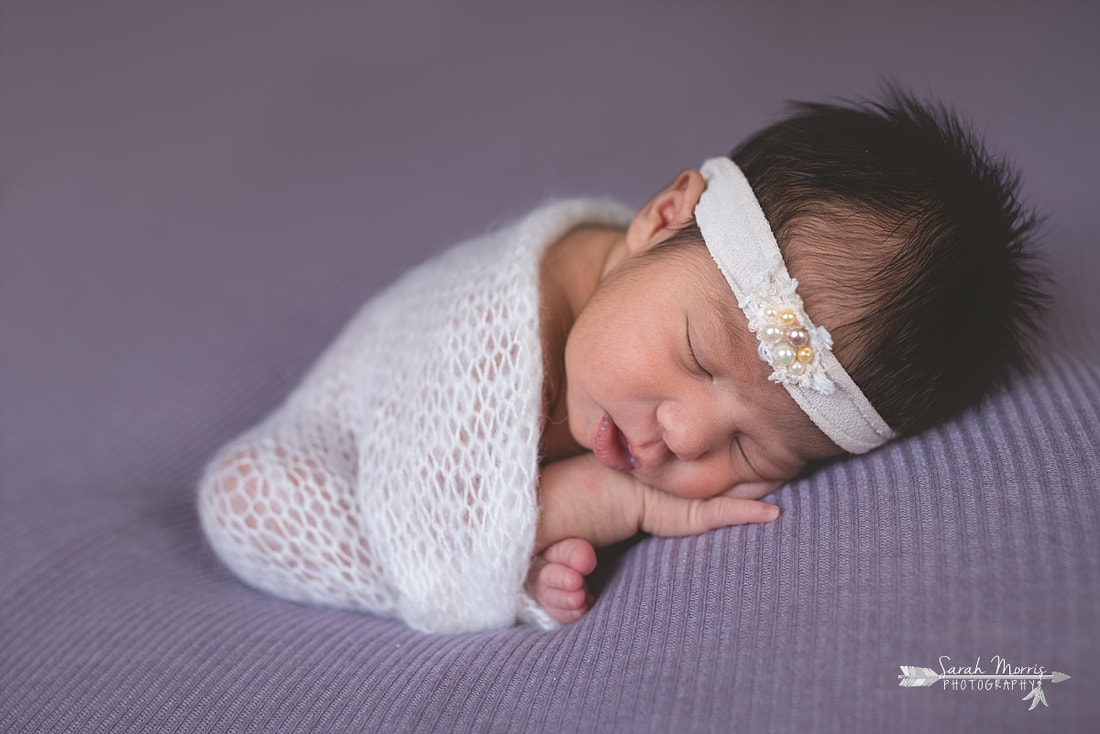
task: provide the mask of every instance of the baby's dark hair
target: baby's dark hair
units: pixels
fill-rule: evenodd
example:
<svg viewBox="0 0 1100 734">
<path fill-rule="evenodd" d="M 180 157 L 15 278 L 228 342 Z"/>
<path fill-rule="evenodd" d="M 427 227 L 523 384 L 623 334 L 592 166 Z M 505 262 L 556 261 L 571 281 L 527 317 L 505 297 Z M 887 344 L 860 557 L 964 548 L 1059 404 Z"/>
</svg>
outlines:
<svg viewBox="0 0 1100 734">
<path fill-rule="evenodd" d="M 730 153 L 751 185 L 772 228 L 810 316 L 833 333 L 835 354 L 887 423 L 902 435 L 918 432 L 976 404 L 1009 375 L 1029 362 L 1029 347 L 1046 300 L 1041 289 L 1046 277 L 1031 248 L 1039 218 L 1019 201 L 1017 176 L 1001 158 L 994 157 L 956 114 L 941 104 L 926 105 L 892 85 L 882 101 L 850 105 L 795 103 L 791 116 L 756 133 Z"/>
</svg>

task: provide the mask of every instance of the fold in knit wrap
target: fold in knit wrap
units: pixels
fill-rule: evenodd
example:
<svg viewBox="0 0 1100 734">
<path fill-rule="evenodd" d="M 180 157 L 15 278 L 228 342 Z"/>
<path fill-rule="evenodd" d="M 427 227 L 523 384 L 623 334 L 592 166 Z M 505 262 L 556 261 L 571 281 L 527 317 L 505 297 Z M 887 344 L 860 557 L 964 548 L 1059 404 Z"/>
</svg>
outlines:
<svg viewBox="0 0 1100 734">
<path fill-rule="evenodd" d="M 415 268 L 363 306 L 287 399 L 265 420 L 221 449 L 207 467 L 200 485 L 199 510 L 207 537 L 221 560 L 248 584 L 286 598 L 394 616 L 419 630 L 451 633 L 505 627 L 519 620 L 548 629 L 555 625 L 522 589 L 533 551 L 538 515 L 537 489 L 544 371 L 539 333 L 539 263 L 547 246 L 581 224 L 626 225 L 632 213 L 617 204 L 595 200 L 571 200 L 546 205 L 509 227 L 461 244 Z"/>
</svg>

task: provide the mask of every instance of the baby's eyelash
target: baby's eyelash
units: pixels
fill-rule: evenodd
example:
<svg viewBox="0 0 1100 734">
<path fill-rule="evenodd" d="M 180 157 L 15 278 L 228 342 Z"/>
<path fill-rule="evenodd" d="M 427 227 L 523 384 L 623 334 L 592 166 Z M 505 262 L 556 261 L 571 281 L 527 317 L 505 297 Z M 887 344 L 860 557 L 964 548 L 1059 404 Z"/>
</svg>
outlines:
<svg viewBox="0 0 1100 734">
<path fill-rule="evenodd" d="M 736 436 L 734 440 L 745 462 L 749 467 L 759 478 L 763 479 L 763 476 L 760 472 L 749 459 L 743 447 L 740 436 Z"/>
<path fill-rule="evenodd" d="M 702 374 L 711 377 L 710 373 L 701 365 L 696 355 L 692 342 L 690 328 L 686 328 L 688 351 L 689 356 L 695 369 Z"/>
</svg>

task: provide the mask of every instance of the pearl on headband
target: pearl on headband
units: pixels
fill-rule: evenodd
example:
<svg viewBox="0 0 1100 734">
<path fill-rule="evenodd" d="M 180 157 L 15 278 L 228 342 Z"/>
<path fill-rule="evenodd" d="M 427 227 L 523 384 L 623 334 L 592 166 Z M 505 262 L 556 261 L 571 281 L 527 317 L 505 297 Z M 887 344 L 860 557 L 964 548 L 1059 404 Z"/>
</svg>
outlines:
<svg viewBox="0 0 1100 734">
<path fill-rule="evenodd" d="M 801 299 L 797 293 L 797 279 L 790 278 L 778 253 L 769 261 L 770 267 L 748 278 L 744 295 L 739 302 L 746 316 L 749 327 L 758 337 L 758 356 L 772 367 L 773 371 L 769 378 L 775 382 L 809 388 L 828 395 L 836 388 L 817 356 L 832 348 L 832 337 L 824 327 L 815 327 L 803 310 Z"/>
</svg>

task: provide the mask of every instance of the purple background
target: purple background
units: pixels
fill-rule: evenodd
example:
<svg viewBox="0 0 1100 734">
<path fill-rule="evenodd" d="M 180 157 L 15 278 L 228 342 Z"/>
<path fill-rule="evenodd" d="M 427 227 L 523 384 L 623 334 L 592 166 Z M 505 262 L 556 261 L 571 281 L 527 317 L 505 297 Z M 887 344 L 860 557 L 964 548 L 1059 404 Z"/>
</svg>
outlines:
<svg viewBox="0 0 1100 734">
<path fill-rule="evenodd" d="M 1099 5 L 1081 2 L 282 3 L 0 2 L 0 729 L 13 731 L 174 730 L 555 730 L 572 723 L 605 731 L 930 731 L 992 724 L 1003 730 L 1086 731 L 1100 720 L 1095 681 L 1100 664 L 1100 543 L 1097 539 L 1100 425 L 1100 258 Z M 780 113 L 783 100 L 865 96 L 886 76 L 957 105 L 1022 172 L 1027 199 L 1049 213 L 1044 244 L 1060 284 L 1040 372 L 997 397 L 990 409 L 863 459 L 841 462 L 778 493 L 785 517 L 771 529 L 732 529 L 689 540 L 646 540 L 625 553 L 593 615 L 552 636 L 524 629 L 455 638 L 426 638 L 391 622 L 271 600 L 238 584 L 217 563 L 200 538 L 191 495 L 202 465 L 218 446 L 272 410 L 365 298 L 414 262 L 557 196 L 604 195 L 638 206 L 685 168 L 723 152 Z M 935 666 L 939 654 L 1063 667 L 1072 680 L 1044 687 L 1052 707 L 1028 713 L 1019 695 L 899 689 L 897 665 Z"/>
</svg>

